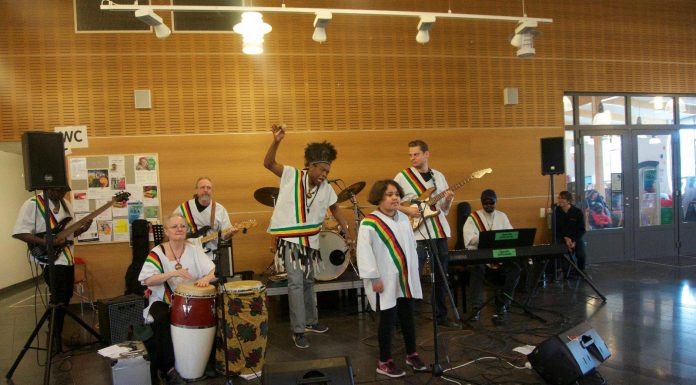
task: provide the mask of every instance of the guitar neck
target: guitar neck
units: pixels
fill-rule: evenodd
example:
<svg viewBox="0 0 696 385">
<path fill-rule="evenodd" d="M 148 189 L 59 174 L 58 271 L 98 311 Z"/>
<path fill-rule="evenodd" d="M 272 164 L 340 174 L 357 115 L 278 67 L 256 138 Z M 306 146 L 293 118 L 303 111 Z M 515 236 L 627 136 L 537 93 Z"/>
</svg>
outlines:
<svg viewBox="0 0 696 385">
<path fill-rule="evenodd" d="M 450 191 L 454 192 L 468 183 L 474 178 L 470 176 L 470 177 L 451 186 L 446 190 L 445 190 L 430 198 L 428 203 L 431 205 L 435 204 L 444 197 L 446 192 Z"/>
<path fill-rule="evenodd" d="M 235 229 L 241 230 L 245 230 L 255 226 L 256 225 L 255 221 L 244 221 L 246 222 L 241 222 L 233 224 L 232 226 L 221 231 L 222 234 L 224 235 Z M 215 239 L 219 236 L 217 231 L 206 236 L 200 237 L 201 243 L 205 243 Z"/>
<path fill-rule="evenodd" d="M 77 221 L 72 224 L 63 230 L 59 233 L 58 233 L 57 237 L 63 238 L 67 238 L 71 234 L 72 234 L 82 226 L 86 222 L 94 218 L 103 212 L 107 209 L 112 205 L 112 201 L 109 202 L 98 208 L 98 209 Z"/>
</svg>

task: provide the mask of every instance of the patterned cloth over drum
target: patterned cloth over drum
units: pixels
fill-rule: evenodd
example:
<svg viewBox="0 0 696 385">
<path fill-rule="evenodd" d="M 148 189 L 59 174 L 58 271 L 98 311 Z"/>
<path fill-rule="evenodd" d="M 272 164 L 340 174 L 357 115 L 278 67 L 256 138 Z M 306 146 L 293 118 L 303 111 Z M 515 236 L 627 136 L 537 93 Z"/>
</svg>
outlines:
<svg viewBox="0 0 696 385">
<path fill-rule="evenodd" d="M 216 341 L 216 370 L 222 374 L 239 375 L 248 379 L 254 379 L 261 374 L 265 360 L 268 331 L 268 316 L 265 285 L 258 281 L 249 280 L 225 283 L 222 295 L 222 306 L 218 308 L 218 322 L 219 326 Z M 225 332 L 227 336 L 227 357 L 228 373 L 225 373 Z M 224 311 L 225 324 L 221 310 Z"/>
</svg>

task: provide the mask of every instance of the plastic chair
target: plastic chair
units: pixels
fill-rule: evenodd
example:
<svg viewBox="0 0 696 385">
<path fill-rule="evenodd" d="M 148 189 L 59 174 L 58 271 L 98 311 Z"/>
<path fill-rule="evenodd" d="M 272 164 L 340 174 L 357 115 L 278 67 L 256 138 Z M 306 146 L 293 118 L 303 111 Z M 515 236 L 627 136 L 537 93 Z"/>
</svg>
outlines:
<svg viewBox="0 0 696 385">
<path fill-rule="evenodd" d="M 86 292 L 85 288 L 88 285 L 87 268 L 86 262 L 82 258 L 76 257 L 74 261 L 75 265 L 74 284 L 74 293 L 80 300 L 80 313 L 82 318 L 84 318 L 84 304 L 88 303 L 92 310 L 96 310 L 96 308 L 89 292 Z"/>
</svg>

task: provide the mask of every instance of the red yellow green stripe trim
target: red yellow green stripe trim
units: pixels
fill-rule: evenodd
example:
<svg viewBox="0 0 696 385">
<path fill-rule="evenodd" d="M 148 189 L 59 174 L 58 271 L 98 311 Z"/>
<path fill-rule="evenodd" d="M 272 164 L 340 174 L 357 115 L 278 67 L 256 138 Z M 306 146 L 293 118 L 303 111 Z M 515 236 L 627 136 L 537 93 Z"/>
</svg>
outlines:
<svg viewBox="0 0 696 385">
<path fill-rule="evenodd" d="M 279 228 L 275 228 L 269 229 L 269 233 L 276 236 L 283 238 L 294 237 L 305 237 L 315 235 L 319 233 L 321 229 L 321 223 L 317 224 L 305 224 L 287 227 Z"/>
<path fill-rule="evenodd" d="M 425 192 L 426 188 L 410 167 L 401 171 L 401 173 L 414 190 L 419 195 Z"/>
<path fill-rule="evenodd" d="M 405 254 L 399 243 L 395 235 L 386 223 L 382 219 L 375 215 L 369 213 L 360 224 L 373 228 L 385 245 L 389 252 L 393 262 L 399 273 L 399 282 L 405 298 L 412 298 L 412 295 L 408 281 L 408 267 Z"/>
<path fill-rule="evenodd" d="M 477 212 L 475 212 L 470 215 L 470 216 L 473 220 L 479 232 L 486 231 L 487 231 L 483 222 Z"/>
<path fill-rule="evenodd" d="M 434 235 L 435 238 L 443 238 L 446 236 L 441 222 L 439 218 L 439 215 L 430 218 L 431 224 L 435 234 Z"/>
<path fill-rule="evenodd" d="M 185 201 L 180 207 L 181 214 L 183 215 L 188 225 L 191 230 L 191 233 L 195 233 L 198 232 L 198 229 L 192 214 L 191 209 L 189 203 L 189 201 Z"/>
<path fill-rule="evenodd" d="M 38 208 L 40 212 L 42 217 L 44 217 L 45 216 L 46 208 L 45 202 L 42 196 L 38 195 L 35 198 L 38 205 Z M 51 229 L 55 228 L 58 222 L 55 217 L 53 213 L 54 212 L 49 211 L 50 223 L 50 225 Z"/>
<path fill-rule="evenodd" d="M 164 272 L 163 266 L 159 255 L 155 251 L 151 251 L 146 258 L 145 263 L 151 263 L 162 275 Z M 166 304 L 171 304 L 172 291 L 166 281 L 164 284 L 165 294 L 163 300 Z"/>
</svg>

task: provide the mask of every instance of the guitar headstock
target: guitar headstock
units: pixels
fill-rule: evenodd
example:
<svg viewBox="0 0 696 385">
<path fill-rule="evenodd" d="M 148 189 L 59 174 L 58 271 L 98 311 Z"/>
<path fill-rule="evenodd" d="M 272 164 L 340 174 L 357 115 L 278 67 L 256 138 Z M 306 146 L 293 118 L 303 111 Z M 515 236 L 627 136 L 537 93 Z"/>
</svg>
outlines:
<svg viewBox="0 0 696 385">
<path fill-rule="evenodd" d="M 484 169 L 478 170 L 472 173 L 471 176 L 472 178 L 476 178 L 477 179 L 481 178 L 487 174 L 492 173 L 492 168 L 486 168 Z"/>
<path fill-rule="evenodd" d="M 113 202 L 121 202 L 128 201 L 128 200 L 131 195 L 132 194 L 127 191 L 123 191 L 114 195 L 113 199 L 112 197 Z"/>
<path fill-rule="evenodd" d="M 251 220 L 247 220 L 233 224 L 234 227 L 238 230 L 243 232 L 244 234 L 249 229 L 257 226 L 257 222 L 256 219 L 249 219 Z"/>
</svg>

